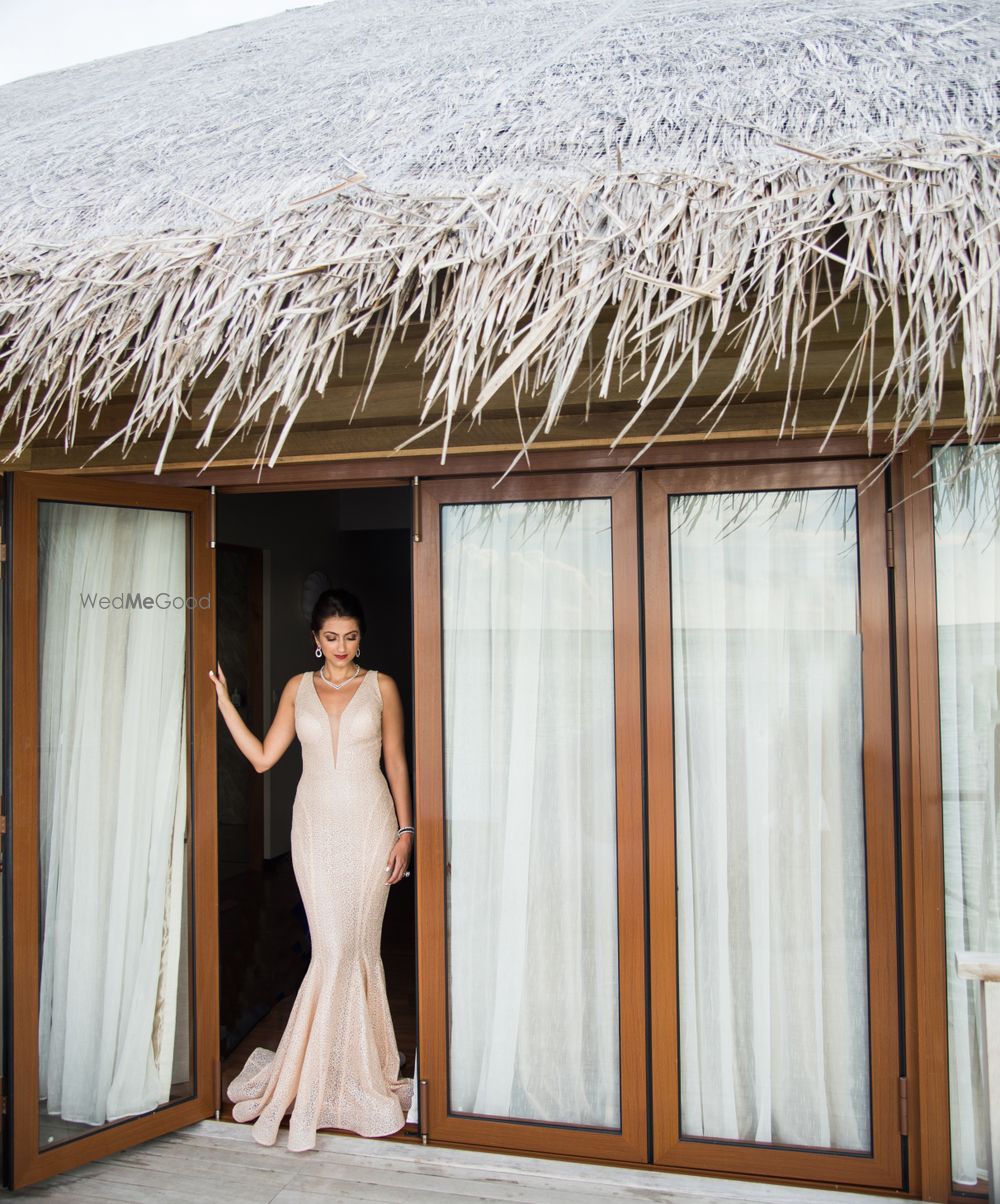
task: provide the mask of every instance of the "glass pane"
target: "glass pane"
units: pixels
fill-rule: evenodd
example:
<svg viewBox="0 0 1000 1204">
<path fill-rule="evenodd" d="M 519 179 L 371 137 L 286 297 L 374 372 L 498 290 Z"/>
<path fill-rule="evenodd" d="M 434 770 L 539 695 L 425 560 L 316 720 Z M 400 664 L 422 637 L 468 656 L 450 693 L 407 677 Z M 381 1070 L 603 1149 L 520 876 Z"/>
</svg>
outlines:
<svg viewBox="0 0 1000 1204">
<path fill-rule="evenodd" d="M 670 500 L 670 533 L 677 860 L 681 1124 L 684 1135 L 860 1151 L 871 1147 L 861 660 L 855 490 L 851 489 L 678 496 Z"/>
<path fill-rule="evenodd" d="M 191 1092 L 193 1034 L 189 972 L 188 741 L 185 670 L 188 626 L 186 514 L 104 506 L 45 502 L 39 504 L 39 696 L 40 1002 L 39 1047 L 40 1145 L 44 1149 L 120 1119 L 145 1113 Z"/>
<path fill-rule="evenodd" d="M 617 949 L 616 792 L 614 749 L 614 653 L 610 499 L 602 498 L 444 506 L 442 512 L 444 725 L 449 1035 L 449 1108 L 454 1112 L 613 1127 L 620 1125 Z"/>
<path fill-rule="evenodd" d="M 957 978 L 954 954 L 959 951 L 993 952 L 1000 948 L 1000 863 L 998 859 L 998 736 L 1000 729 L 1000 542 L 997 538 L 996 498 L 1000 495 L 1000 460 L 986 449 L 974 452 L 968 471 L 952 479 L 965 454 L 965 448 L 949 448 L 935 455 L 935 551 L 939 662 L 949 1064 L 952 1170 L 955 1182 L 970 1185 L 986 1179 L 989 1137 L 986 1098 L 980 1063 L 984 1036 L 978 1011 L 978 984 Z"/>
</svg>

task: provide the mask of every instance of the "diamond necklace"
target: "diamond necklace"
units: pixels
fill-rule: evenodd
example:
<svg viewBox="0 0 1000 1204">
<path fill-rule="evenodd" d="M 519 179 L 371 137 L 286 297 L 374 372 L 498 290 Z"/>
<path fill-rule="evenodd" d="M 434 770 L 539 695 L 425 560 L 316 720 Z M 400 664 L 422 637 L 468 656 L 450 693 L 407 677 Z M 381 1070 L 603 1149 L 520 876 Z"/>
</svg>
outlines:
<svg viewBox="0 0 1000 1204">
<path fill-rule="evenodd" d="M 354 680 L 361 673 L 361 667 L 357 664 L 355 672 L 351 677 L 340 683 L 333 683 L 330 679 L 326 677 L 325 673 L 326 663 L 318 672 L 324 682 L 333 688 L 339 690 L 345 685 Z"/>
</svg>

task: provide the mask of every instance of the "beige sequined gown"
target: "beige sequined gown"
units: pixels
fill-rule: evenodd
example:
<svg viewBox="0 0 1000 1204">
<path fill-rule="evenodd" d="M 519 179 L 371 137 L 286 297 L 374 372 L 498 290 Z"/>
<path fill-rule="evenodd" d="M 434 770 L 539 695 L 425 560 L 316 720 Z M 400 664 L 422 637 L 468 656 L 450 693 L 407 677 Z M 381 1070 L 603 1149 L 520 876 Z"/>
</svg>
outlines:
<svg viewBox="0 0 1000 1204">
<path fill-rule="evenodd" d="M 402 1129 L 412 1096 L 412 1079 L 399 1079 L 399 1056 L 387 999 L 379 944 L 388 890 L 385 868 L 398 825 L 389 786 L 380 769 L 382 701 L 376 671 L 366 672 L 337 723 L 322 706 L 312 672 L 304 673 L 295 695 L 295 723 L 304 765 L 294 801 L 291 837 L 293 866 L 309 923 L 313 954 L 276 1053 L 258 1047 L 228 1089 L 236 1121 L 254 1121 L 253 1137 L 264 1146 L 274 1144 L 281 1121 L 291 1108 L 288 1149 L 300 1151 L 315 1148 L 317 1128 L 338 1128 L 366 1136 L 388 1135 Z"/>
</svg>

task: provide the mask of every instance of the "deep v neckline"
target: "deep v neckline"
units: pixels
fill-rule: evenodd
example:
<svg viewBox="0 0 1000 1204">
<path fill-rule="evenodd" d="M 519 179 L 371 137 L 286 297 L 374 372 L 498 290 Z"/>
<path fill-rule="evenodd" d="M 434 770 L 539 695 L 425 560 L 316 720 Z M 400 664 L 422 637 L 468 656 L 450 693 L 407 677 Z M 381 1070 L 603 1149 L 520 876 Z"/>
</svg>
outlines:
<svg viewBox="0 0 1000 1204">
<path fill-rule="evenodd" d="M 334 734 L 332 717 L 323 704 L 316 687 L 313 671 L 310 671 L 309 678 L 317 702 L 327 719 L 330 735 L 330 744 L 334 770 L 336 771 L 339 760 L 339 738 L 343 720 L 363 688 L 367 678 L 373 670 L 367 670 L 364 676 L 352 695 L 346 706 L 337 719 L 336 733 Z"/>
</svg>

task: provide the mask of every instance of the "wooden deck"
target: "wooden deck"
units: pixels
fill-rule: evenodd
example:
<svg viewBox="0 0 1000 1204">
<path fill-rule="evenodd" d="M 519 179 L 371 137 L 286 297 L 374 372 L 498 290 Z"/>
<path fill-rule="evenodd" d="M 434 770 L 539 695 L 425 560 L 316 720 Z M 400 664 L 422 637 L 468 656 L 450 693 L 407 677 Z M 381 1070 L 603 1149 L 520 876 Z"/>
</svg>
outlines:
<svg viewBox="0 0 1000 1204">
<path fill-rule="evenodd" d="M 590 1204 L 611 1200 L 704 1204 L 716 1201 L 756 1204 L 873 1204 L 888 1197 L 738 1181 L 427 1146 L 412 1142 L 320 1134 L 318 1150 L 291 1154 L 283 1144 L 288 1139 L 283 1129 L 274 1148 L 255 1145 L 248 1127 L 232 1123 L 206 1121 L 14 1194 L 17 1198 L 70 1200 L 77 1204 L 124 1202 L 152 1204 L 315 1204 L 319 1199 L 390 1204 L 458 1204 L 469 1201 L 504 1201 L 525 1204 Z"/>
</svg>

